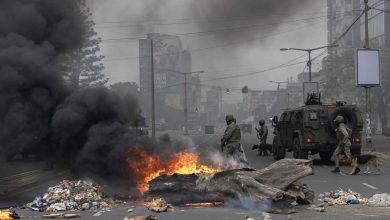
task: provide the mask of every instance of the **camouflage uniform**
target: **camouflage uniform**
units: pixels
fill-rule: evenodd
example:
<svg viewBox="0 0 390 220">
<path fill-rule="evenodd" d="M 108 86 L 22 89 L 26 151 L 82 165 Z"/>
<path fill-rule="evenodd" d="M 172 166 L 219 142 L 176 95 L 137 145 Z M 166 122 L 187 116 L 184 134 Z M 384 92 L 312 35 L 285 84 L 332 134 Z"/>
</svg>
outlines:
<svg viewBox="0 0 390 220">
<path fill-rule="evenodd" d="M 257 136 L 260 141 L 258 149 L 258 154 L 259 156 L 263 154 L 266 156 L 268 155 L 268 153 L 266 149 L 266 144 L 268 133 L 268 129 L 266 125 L 265 124 L 264 120 L 260 120 L 259 123 L 260 127 L 255 129 L 257 130 Z"/>
<path fill-rule="evenodd" d="M 223 151 L 229 156 L 230 156 L 240 163 L 242 167 L 247 167 L 248 163 L 245 156 L 240 142 L 241 140 L 241 133 L 240 129 L 238 125 L 236 125 L 234 117 L 231 115 L 227 115 L 226 117 L 226 121 L 228 125 L 224 133 L 224 135 L 221 141 L 224 143 L 223 147 Z"/>
<path fill-rule="evenodd" d="M 334 122 L 339 123 L 337 128 L 336 131 L 337 138 L 339 142 L 333 154 L 336 166 L 335 171 L 339 170 L 339 164 L 340 156 L 344 153 L 347 157 L 351 157 L 351 153 L 350 148 L 351 144 L 350 137 L 350 129 L 342 122 L 344 121 L 343 117 L 339 116 L 338 116 Z"/>
</svg>

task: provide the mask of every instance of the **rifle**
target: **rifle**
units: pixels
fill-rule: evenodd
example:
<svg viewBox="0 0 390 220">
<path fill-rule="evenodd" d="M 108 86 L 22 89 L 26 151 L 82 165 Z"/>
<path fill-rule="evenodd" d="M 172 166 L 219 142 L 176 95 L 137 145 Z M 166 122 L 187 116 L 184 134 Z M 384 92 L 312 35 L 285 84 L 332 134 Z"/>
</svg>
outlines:
<svg viewBox="0 0 390 220">
<path fill-rule="evenodd" d="M 223 150 L 226 144 L 226 140 L 225 142 L 222 138 L 221 140 L 221 152 L 223 152 Z"/>
</svg>

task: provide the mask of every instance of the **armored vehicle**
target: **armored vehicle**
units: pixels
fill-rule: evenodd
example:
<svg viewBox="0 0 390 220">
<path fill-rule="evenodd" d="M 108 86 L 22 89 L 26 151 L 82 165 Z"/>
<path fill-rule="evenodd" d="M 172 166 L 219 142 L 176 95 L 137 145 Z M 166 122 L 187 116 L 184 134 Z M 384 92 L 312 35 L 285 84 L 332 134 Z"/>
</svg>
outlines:
<svg viewBox="0 0 390 220">
<path fill-rule="evenodd" d="M 352 130 L 351 141 L 351 155 L 359 155 L 361 150 L 361 141 L 363 126 L 362 114 L 356 105 L 349 105 L 345 102 L 337 102 L 333 104 L 322 104 L 320 95 L 312 93 L 308 98 L 304 106 L 298 108 L 285 110 L 281 115 L 280 120 L 276 115 L 273 119 L 274 132 L 273 147 L 273 154 L 275 160 L 284 158 L 286 151 L 292 151 L 294 158 L 301 159 L 307 159 L 309 154 L 313 155 L 319 153 L 321 160 L 326 161 L 330 160 L 333 152 L 338 143 L 335 130 L 336 126 L 333 120 L 339 115 L 343 116 L 348 127 Z"/>
</svg>

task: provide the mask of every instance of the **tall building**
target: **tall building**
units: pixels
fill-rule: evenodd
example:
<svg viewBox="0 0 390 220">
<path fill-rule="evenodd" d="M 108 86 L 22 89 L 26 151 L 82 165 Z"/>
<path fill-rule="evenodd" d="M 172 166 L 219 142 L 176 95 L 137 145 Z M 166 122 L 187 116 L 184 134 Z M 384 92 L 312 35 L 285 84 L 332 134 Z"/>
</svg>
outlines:
<svg viewBox="0 0 390 220">
<path fill-rule="evenodd" d="M 360 0 L 327 0 L 328 36 L 328 43 L 330 44 L 334 42 L 353 22 L 361 13 L 361 7 Z M 359 25 L 355 25 L 337 44 L 340 46 L 337 48 L 352 48 L 361 47 L 360 29 Z"/>
<path fill-rule="evenodd" d="M 274 113 L 270 112 L 272 108 L 278 100 L 280 94 L 278 90 L 250 90 L 247 96 L 245 96 L 244 100 L 245 110 L 246 108 L 249 114 L 254 116 L 255 121 L 258 121 L 260 119 L 265 119 L 273 116 Z"/>
<path fill-rule="evenodd" d="M 328 42 L 331 43 L 339 37 L 353 22 L 364 10 L 364 0 L 328 0 L 327 3 L 328 14 L 327 12 L 328 22 Z M 373 9 L 369 11 L 369 29 L 370 47 L 378 48 L 385 47 L 389 47 L 390 43 L 390 13 L 386 13 Z M 353 49 L 356 48 L 360 48 L 364 46 L 365 30 L 364 16 L 362 16 L 359 21 L 352 28 L 337 44 L 339 44 L 339 49 L 335 51 L 341 51 L 340 49 L 347 48 Z M 378 0 L 369 0 L 369 6 L 384 10 L 390 10 L 390 5 L 388 1 Z"/>
<path fill-rule="evenodd" d="M 140 90 L 142 98 L 141 106 L 146 114 L 147 119 L 150 119 L 151 111 L 151 69 L 152 62 L 151 57 L 151 39 L 153 42 L 153 67 L 154 73 L 155 95 L 156 115 L 156 119 L 168 123 L 184 124 L 185 88 L 184 84 L 185 80 L 185 73 L 189 73 L 192 69 L 191 54 L 182 48 L 182 42 L 179 37 L 170 35 L 155 33 L 147 34 L 147 38 L 139 40 L 139 50 L 140 86 Z M 187 74 L 187 99 L 189 113 L 195 111 L 196 107 L 200 105 L 200 92 L 199 77 Z"/>
<path fill-rule="evenodd" d="M 222 95 L 222 89 L 217 87 L 212 88 L 206 92 L 206 102 L 202 105 L 204 105 L 204 111 L 206 115 L 206 123 L 210 125 L 216 124 L 221 115 Z"/>
</svg>

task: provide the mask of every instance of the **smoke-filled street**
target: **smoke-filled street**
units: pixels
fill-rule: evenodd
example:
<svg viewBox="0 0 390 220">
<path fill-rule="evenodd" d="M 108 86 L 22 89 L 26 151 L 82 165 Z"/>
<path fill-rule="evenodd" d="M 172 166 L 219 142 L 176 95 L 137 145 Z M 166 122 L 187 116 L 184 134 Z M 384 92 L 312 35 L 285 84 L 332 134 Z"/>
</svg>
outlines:
<svg viewBox="0 0 390 220">
<path fill-rule="evenodd" d="M 388 219 L 390 215 L 390 147 L 390 89 L 389 41 L 390 3 L 386 0 L 283 0 L 201 0 L 0 0 L 0 220 L 48 218 L 112 219 L 135 220 L 180 219 Z"/>
</svg>

